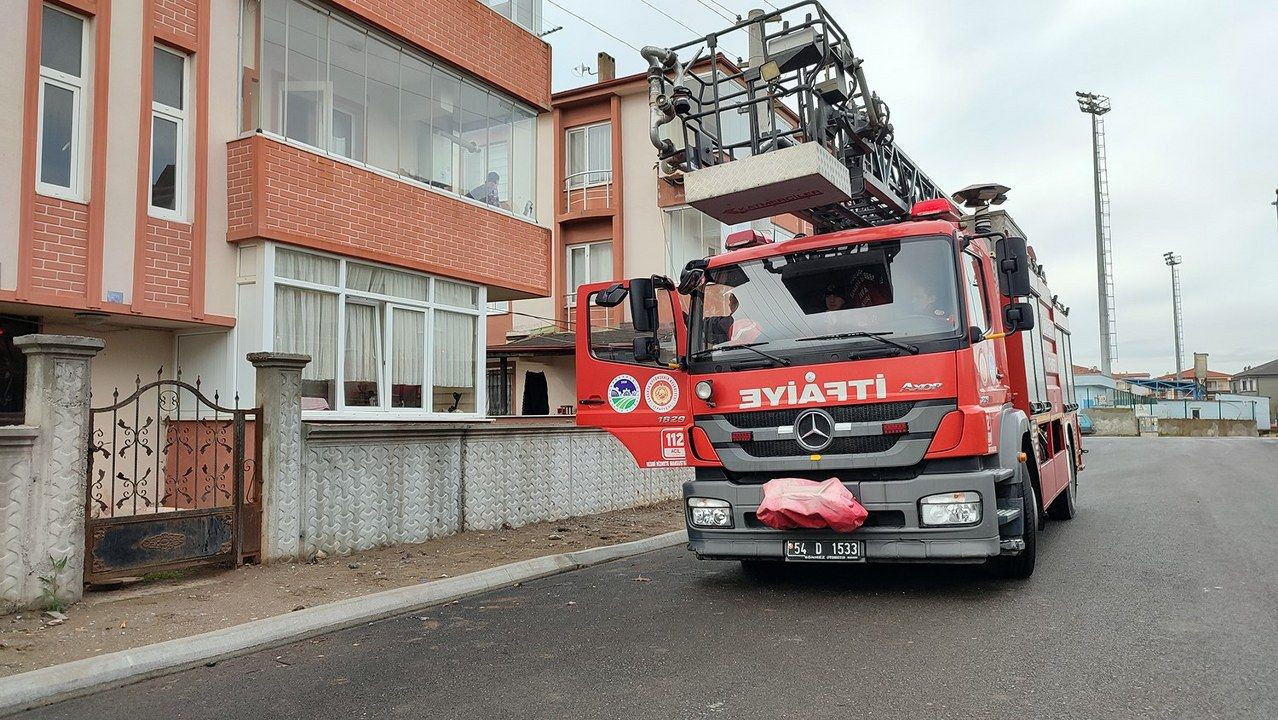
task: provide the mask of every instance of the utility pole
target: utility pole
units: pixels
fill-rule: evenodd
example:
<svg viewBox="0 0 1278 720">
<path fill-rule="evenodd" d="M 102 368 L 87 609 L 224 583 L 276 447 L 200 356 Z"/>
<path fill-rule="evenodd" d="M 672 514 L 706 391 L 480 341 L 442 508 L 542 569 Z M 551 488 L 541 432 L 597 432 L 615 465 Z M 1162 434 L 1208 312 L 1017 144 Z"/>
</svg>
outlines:
<svg viewBox="0 0 1278 720">
<path fill-rule="evenodd" d="M 1110 241 L 1109 202 L 1103 115 L 1109 112 L 1111 108 L 1109 97 L 1092 93 L 1076 92 L 1080 110 L 1091 116 L 1093 149 L 1095 220 L 1097 255 L 1099 321 L 1101 338 L 1101 370 L 1103 374 L 1112 376 L 1112 366 L 1118 355 L 1112 263 L 1112 250 Z"/>
<path fill-rule="evenodd" d="M 1276 198 L 1274 202 L 1270 203 L 1275 207 L 1276 214 L 1278 214 L 1278 198 Z M 1278 196 L 1278 189 L 1275 189 L 1275 195 Z"/>
<path fill-rule="evenodd" d="M 1175 370 L 1173 376 L 1175 382 L 1179 382 L 1183 367 L 1182 362 L 1183 330 L 1181 315 L 1181 292 L 1178 265 L 1182 263 L 1182 257 L 1169 251 L 1163 254 L 1165 264 L 1171 268 L 1172 280 L 1173 306 L 1175 349 Z M 1173 400 L 1176 396 L 1176 391 L 1173 389 Z"/>
</svg>

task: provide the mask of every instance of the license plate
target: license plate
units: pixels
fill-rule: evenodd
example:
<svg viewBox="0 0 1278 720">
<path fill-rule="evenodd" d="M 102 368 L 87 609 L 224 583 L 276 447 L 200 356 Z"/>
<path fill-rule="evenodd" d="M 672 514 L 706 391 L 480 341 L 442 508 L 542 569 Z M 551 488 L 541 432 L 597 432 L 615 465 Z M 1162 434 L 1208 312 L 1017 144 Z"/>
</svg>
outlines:
<svg viewBox="0 0 1278 720">
<path fill-rule="evenodd" d="M 864 549 L 863 542 L 859 540 L 789 540 L 785 541 L 784 556 L 787 561 L 833 561 L 856 562 L 864 561 Z"/>
</svg>

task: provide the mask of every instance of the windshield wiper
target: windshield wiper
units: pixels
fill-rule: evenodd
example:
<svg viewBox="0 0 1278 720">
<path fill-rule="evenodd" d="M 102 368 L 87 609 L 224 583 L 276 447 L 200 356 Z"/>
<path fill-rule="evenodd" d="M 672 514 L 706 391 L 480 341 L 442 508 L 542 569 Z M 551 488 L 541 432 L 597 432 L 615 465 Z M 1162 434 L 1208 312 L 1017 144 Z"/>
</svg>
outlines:
<svg viewBox="0 0 1278 720">
<path fill-rule="evenodd" d="M 883 344 L 897 348 L 916 356 L 920 351 L 918 347 L 911 344 L 901 343 L 890 339 L 884 336 L 892 334 L 891 332 L 880 332 L 857 331 L 806 337 L 796 339 L 796 342 L 862 338 L 870 338 L 878 341 Z"/>
<path fill-rule="evenodd" d="M 742 349 L 746 349 L 782 366 L 788 366 L 792 363 L 788 360 L 757 349 L 759 345 L 760 347 L 769 343 L 764 341 L 762 342 L 733 344 L 704 349 L 693 353 L 690 357 L 695 360 L 715 352 Z"/>
</svg>

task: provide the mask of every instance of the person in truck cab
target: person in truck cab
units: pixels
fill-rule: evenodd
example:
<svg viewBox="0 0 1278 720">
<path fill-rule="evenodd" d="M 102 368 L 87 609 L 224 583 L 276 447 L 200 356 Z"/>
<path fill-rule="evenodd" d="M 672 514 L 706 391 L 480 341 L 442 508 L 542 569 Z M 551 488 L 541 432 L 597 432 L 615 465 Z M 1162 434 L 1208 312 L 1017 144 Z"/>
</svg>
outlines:
<svg viewBox="0 0 1278 720">
<path fill-rule="evenodd" d="M 727 306 L 728 315 L 707 318 L 706 334 L 707 345 L 714 346 L 728 344 L 748 343 L 758 341 L 762 334 L 762 328 L 759 323 L 749 318 L 737 316 L 740 310 L 740 301 L 731 291 L 724 293 L 723 299 Z"/>
<path fill-rule="evenodd" d="M 903 308 L 903 314 L 907 317 L 923 317 L 931 319 L 937 324 L 943 324 L 952 329 L 957 328 L 957 319 L 953 309 L 945 309 L 941 307 L 939 301 L 934 292 L 922 285 L 916 285 L 910 289 L 905 298 L 906 302 Z"/>
</svg>

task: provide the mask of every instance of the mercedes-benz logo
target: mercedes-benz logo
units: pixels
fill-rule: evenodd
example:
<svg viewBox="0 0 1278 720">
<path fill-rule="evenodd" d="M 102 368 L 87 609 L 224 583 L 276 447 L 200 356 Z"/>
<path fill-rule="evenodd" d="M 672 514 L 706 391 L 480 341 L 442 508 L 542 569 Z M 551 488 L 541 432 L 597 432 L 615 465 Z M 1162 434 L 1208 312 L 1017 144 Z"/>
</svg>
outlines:
<svg viewBox="0 0 1278 720">
<path fill-rule="evenodd" d="M 796 420 L 794 427 L 795 436 L 796 440 L 801 447 L 812 452 L 817 452 L 826 448 L 832 442 L 834 434 L 834 422 L 831 416 L 826 411 L 818 409 L 810 409 L 800 414 Z"/>
</svg>

